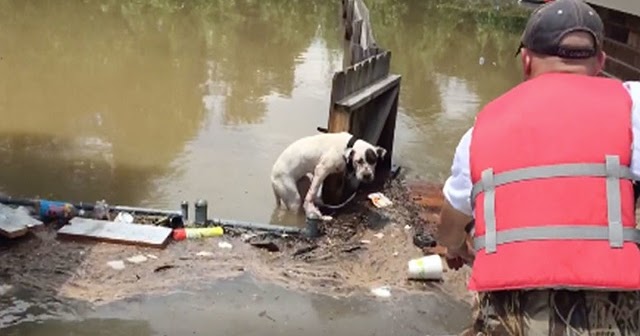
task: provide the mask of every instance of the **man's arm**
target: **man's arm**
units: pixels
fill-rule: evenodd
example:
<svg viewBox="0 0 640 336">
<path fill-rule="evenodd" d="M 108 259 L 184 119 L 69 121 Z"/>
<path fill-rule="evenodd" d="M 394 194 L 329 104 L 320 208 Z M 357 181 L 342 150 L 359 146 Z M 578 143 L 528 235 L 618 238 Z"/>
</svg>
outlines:
<svg viewBox="0 0 640 336">
<path fill-rule="evenodd" d="M 451 174 L 445 183 L 443 190 L 445 201 L 441 210 L 440 223 L 438 227 L 437 239 L 439 244 L 453 251 L 457 250 L 464 246 L 468 235 L 464 228 L 473 220 L 470 198 L 472 186 L 469 163 L 469 150 L 472 131 L 471 127 L 462 137 L 457 147 L 455 152 L 451 169 Z"/>
<path fill-rule="evenodd" d="M 626 89 L 627 89 L 632 99 L 633 103 L 631 119 L 632 123 L 632 130 L 633 142 L 631 158 L 631 164 L 630 169 L 636 183 L 637 184 L 640 179 L 640 81 L 631 81 L 623 83 Z"/>
</svg>

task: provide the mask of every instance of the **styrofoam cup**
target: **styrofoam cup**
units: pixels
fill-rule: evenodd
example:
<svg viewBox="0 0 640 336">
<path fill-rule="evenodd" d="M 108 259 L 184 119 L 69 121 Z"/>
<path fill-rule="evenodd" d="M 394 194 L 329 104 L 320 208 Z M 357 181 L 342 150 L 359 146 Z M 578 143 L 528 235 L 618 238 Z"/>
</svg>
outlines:
<svg viewBox="0 0 640 336">
<path fill-rule="evenodd" d="M 410 260 L 408 263 L 408 271 L 410 279 L 433 280 L 441 280 L 444 271 L 443 262 L 440 256 L 436 254 Z"/>
</svg>

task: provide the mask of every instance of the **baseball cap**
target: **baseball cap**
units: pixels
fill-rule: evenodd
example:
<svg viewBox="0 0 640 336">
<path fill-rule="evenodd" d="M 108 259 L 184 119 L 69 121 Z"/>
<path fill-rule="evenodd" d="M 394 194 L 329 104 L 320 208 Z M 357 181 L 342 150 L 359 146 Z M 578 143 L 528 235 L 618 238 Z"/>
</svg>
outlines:
<svg viewBox="0 0 640 336">
<path fill-rule="evenodd" d="M 540 6 L 530 16 L 521 39 L 521 43 L 516 54 L 517 55 L 523 47 L 540 54 L 565 58 L 578 59 L 593 57 L 601 49 L 604 35 L 604 25 L 598 13 L 590 6 L 582 0 L 556 0 Z M 578 31 L 586 32 L 592 35 L 595 44 L 590 47 L 580 47 L 567 45 L 560 43 L 567 34 Z"/>
</svg>

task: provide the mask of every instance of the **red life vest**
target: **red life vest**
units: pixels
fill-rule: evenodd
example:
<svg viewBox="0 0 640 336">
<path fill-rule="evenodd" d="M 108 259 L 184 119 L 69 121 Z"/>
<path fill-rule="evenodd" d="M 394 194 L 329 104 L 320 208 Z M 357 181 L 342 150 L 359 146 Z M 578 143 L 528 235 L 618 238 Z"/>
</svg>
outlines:
<svg viewBox="0 0 640 336">
<path fill-rule="evenodd" d="M 631 120 L 632 100 L 620 81 L 606 78 L 557 73 L 542 75 L 522 83 L 489 104 L 478 114 L 472 133 L 470 152 L 471 179 L 474 185 L 471 198 L 475 215 L 474 243 L 477 252 L 468 289 L 475 291 L 552 288 L 640 290 L 640 251 L 637 245 L 640 235 L 635 228 L 635 210 L 631 177 L 629 169 L 632 143 Z"/>
</svg>

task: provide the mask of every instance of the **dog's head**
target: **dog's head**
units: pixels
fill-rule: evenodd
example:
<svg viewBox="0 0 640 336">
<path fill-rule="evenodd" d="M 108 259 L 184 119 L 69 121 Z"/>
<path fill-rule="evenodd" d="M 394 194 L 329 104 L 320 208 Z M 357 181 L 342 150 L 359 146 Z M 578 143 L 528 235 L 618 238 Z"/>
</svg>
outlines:
<svg viewBox="0 0 640 336">
<path fill-rule="evenodd" d="M 347 148 L 344 153 L 344 158 L 345 156 L 347 166 L 351 166 L 355 173 L 357 180 L 367 183 L 372 182 L 375 178 L 375 172 L 377 163 L 385 158 L 387 152 L 383 147 L 375 146 L 363 140 L 357 140 L 352 148 Z"/>
</svg>

